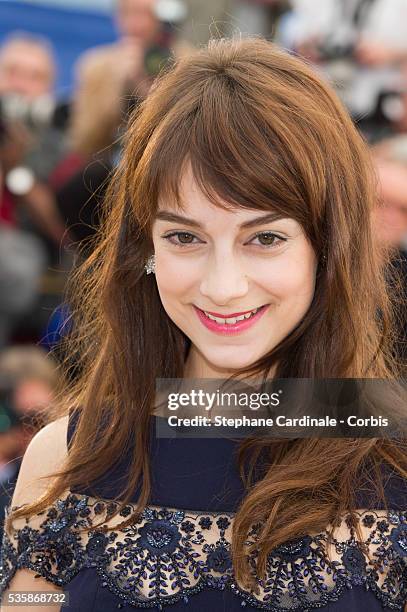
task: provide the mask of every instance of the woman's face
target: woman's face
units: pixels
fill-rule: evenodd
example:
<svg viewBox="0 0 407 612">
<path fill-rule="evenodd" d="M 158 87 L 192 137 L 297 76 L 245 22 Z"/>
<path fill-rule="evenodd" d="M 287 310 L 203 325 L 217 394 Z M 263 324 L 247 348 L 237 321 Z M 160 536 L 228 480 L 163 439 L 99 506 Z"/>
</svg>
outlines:
<svg viewBox="0 0 407 612">
<path fill-rule="evenodd" d="M 272 212 L 244 209 L 224 210 L 213 205 L 199 189 L 189 169 L 182 178 L 181 194 L 184 207 L 182 211 L 164 201 L 160 201 L 159 212 L 153 226 L 153 238 L 156 261 L 156 281 L 163 306 L 169 316 L 191 341 L 191 349 L 187 360 L 185 376 L 193 377 L 225 377 L 236 370 L 250 365 L 270 351 L 294 329 L 305 315 L 313 299 L 317 264 L 316 256 L 300 225 L 292 218 L 275 218 Z"/>
</svg>

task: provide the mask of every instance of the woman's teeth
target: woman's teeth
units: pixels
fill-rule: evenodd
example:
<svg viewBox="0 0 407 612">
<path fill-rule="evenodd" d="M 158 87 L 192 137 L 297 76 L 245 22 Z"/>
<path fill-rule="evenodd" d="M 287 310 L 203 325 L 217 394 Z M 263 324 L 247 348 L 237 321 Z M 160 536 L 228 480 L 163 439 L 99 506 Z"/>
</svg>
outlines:
<svg viewBox="0 0 407 612">
<path fill-rule="evenodd" d="M 220 324 L 232 325 L 235 324 L 240 321 L 250 318 L 256 314 L 260 308 L 257 308 L 245 314 L 244 314 L 237 317 L 223 318 L 216 317 L 210 314 L 205 311 L 203 311 L 206 316 L 210 319 Z"/>
</svg>

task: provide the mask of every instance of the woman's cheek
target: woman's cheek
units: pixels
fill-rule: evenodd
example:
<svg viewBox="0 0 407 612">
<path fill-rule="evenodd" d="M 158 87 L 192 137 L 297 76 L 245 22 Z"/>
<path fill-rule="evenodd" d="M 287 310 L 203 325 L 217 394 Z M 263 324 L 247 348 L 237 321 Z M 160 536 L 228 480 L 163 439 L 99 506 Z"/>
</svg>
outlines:
<svg viewBox="0 0 407 612">
<path fill-rule="evenodd" d="M 196 286 L 199 278 L 199 271 L 198 267 L 193 265 L 192 261 L 184 261 L 165 253 L 161 258 L 156 257 L 156 278 L 158 287 L 160 294 L 175 295 L 181 296 L 189 291 Z"/>
<path fill-rule="evenodd" d="M 256 283 L 264 288 L 269 293 L 278 295 L 282 297 L 289 295 L 299 289 L 299 286 L 304 284 L 304 275 L 298 266 L 294 265 L 290 262 L 285 262 L 278 265 L 269 265 L 267 269 L 262 274 L 256 275 Z"/>
<path fill-rule="evenodd" d="M 302 265 L 298 262 L 294 263 L 290 262 L 283 266 L 280 266 L 276 269 L 269 269 L 266 284 L 263 279 L 259 278 L 258 282 L 268 294 L 275 296 L 279 303 L 288 300 L 302 300 L 311 301 L 315 290 L 316 266 L 306 266 Z"/>
</svg>

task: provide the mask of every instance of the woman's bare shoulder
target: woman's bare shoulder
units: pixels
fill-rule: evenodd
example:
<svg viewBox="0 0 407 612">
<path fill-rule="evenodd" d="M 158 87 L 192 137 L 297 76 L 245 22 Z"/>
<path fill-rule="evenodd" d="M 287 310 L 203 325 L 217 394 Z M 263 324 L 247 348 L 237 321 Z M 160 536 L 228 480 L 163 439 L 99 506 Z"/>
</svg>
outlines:
<svg viewBox="0 0 407 612">
<path fill-rule="evenodd" d="M 21 465 L 12 501 L 12 506 L 35 502 L 41 494 L 48 488 L 50 480 L 43 477 L 53 473 L 61 468 L 67 456 L 67 442 L 68 416 L 63 416 L 47 425 L 37 432 L 30 442 L 24 454 Z"/>
</svg>

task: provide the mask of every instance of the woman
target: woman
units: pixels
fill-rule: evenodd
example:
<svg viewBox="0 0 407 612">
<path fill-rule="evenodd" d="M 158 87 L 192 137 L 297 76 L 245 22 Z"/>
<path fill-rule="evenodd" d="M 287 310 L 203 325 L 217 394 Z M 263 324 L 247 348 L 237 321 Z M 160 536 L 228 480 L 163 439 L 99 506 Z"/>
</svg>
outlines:
<svg viewBox="0 0 407 612">
<path fill-rule="evenodd" d="M 26 452 L 11 506 L 19 506 L 8 518 L 4 547 L 2 591 L 52 590 L 69 592 L 72 610 L 158 609 L 269 610 L 402 610 L 406 599 L 406 455 L 404 442 L 388 439 L 258 439 L 238 443 L 230 439 L 166 439 L 153 435 L 159 416 L 155 392 L 155 379 L 184 378 L 393 378 L 399 372 L 391 356 L 391 306 L 384 287 L 382 251 L 372 238 L 370 215 L 376 199 L 367 149 L 334 94 L 305 64 L 261 40 L 221 40 L 179 62 L 157 82 L 129 128 L 124 154 L 108 196 L 109 208 L 99 246 L 79 271 L 73 293 L 77 301 L 76 342 L 67 355 L 82 352 L 81 375 L 54 420 L 37 435 Z"/>
</svg>

